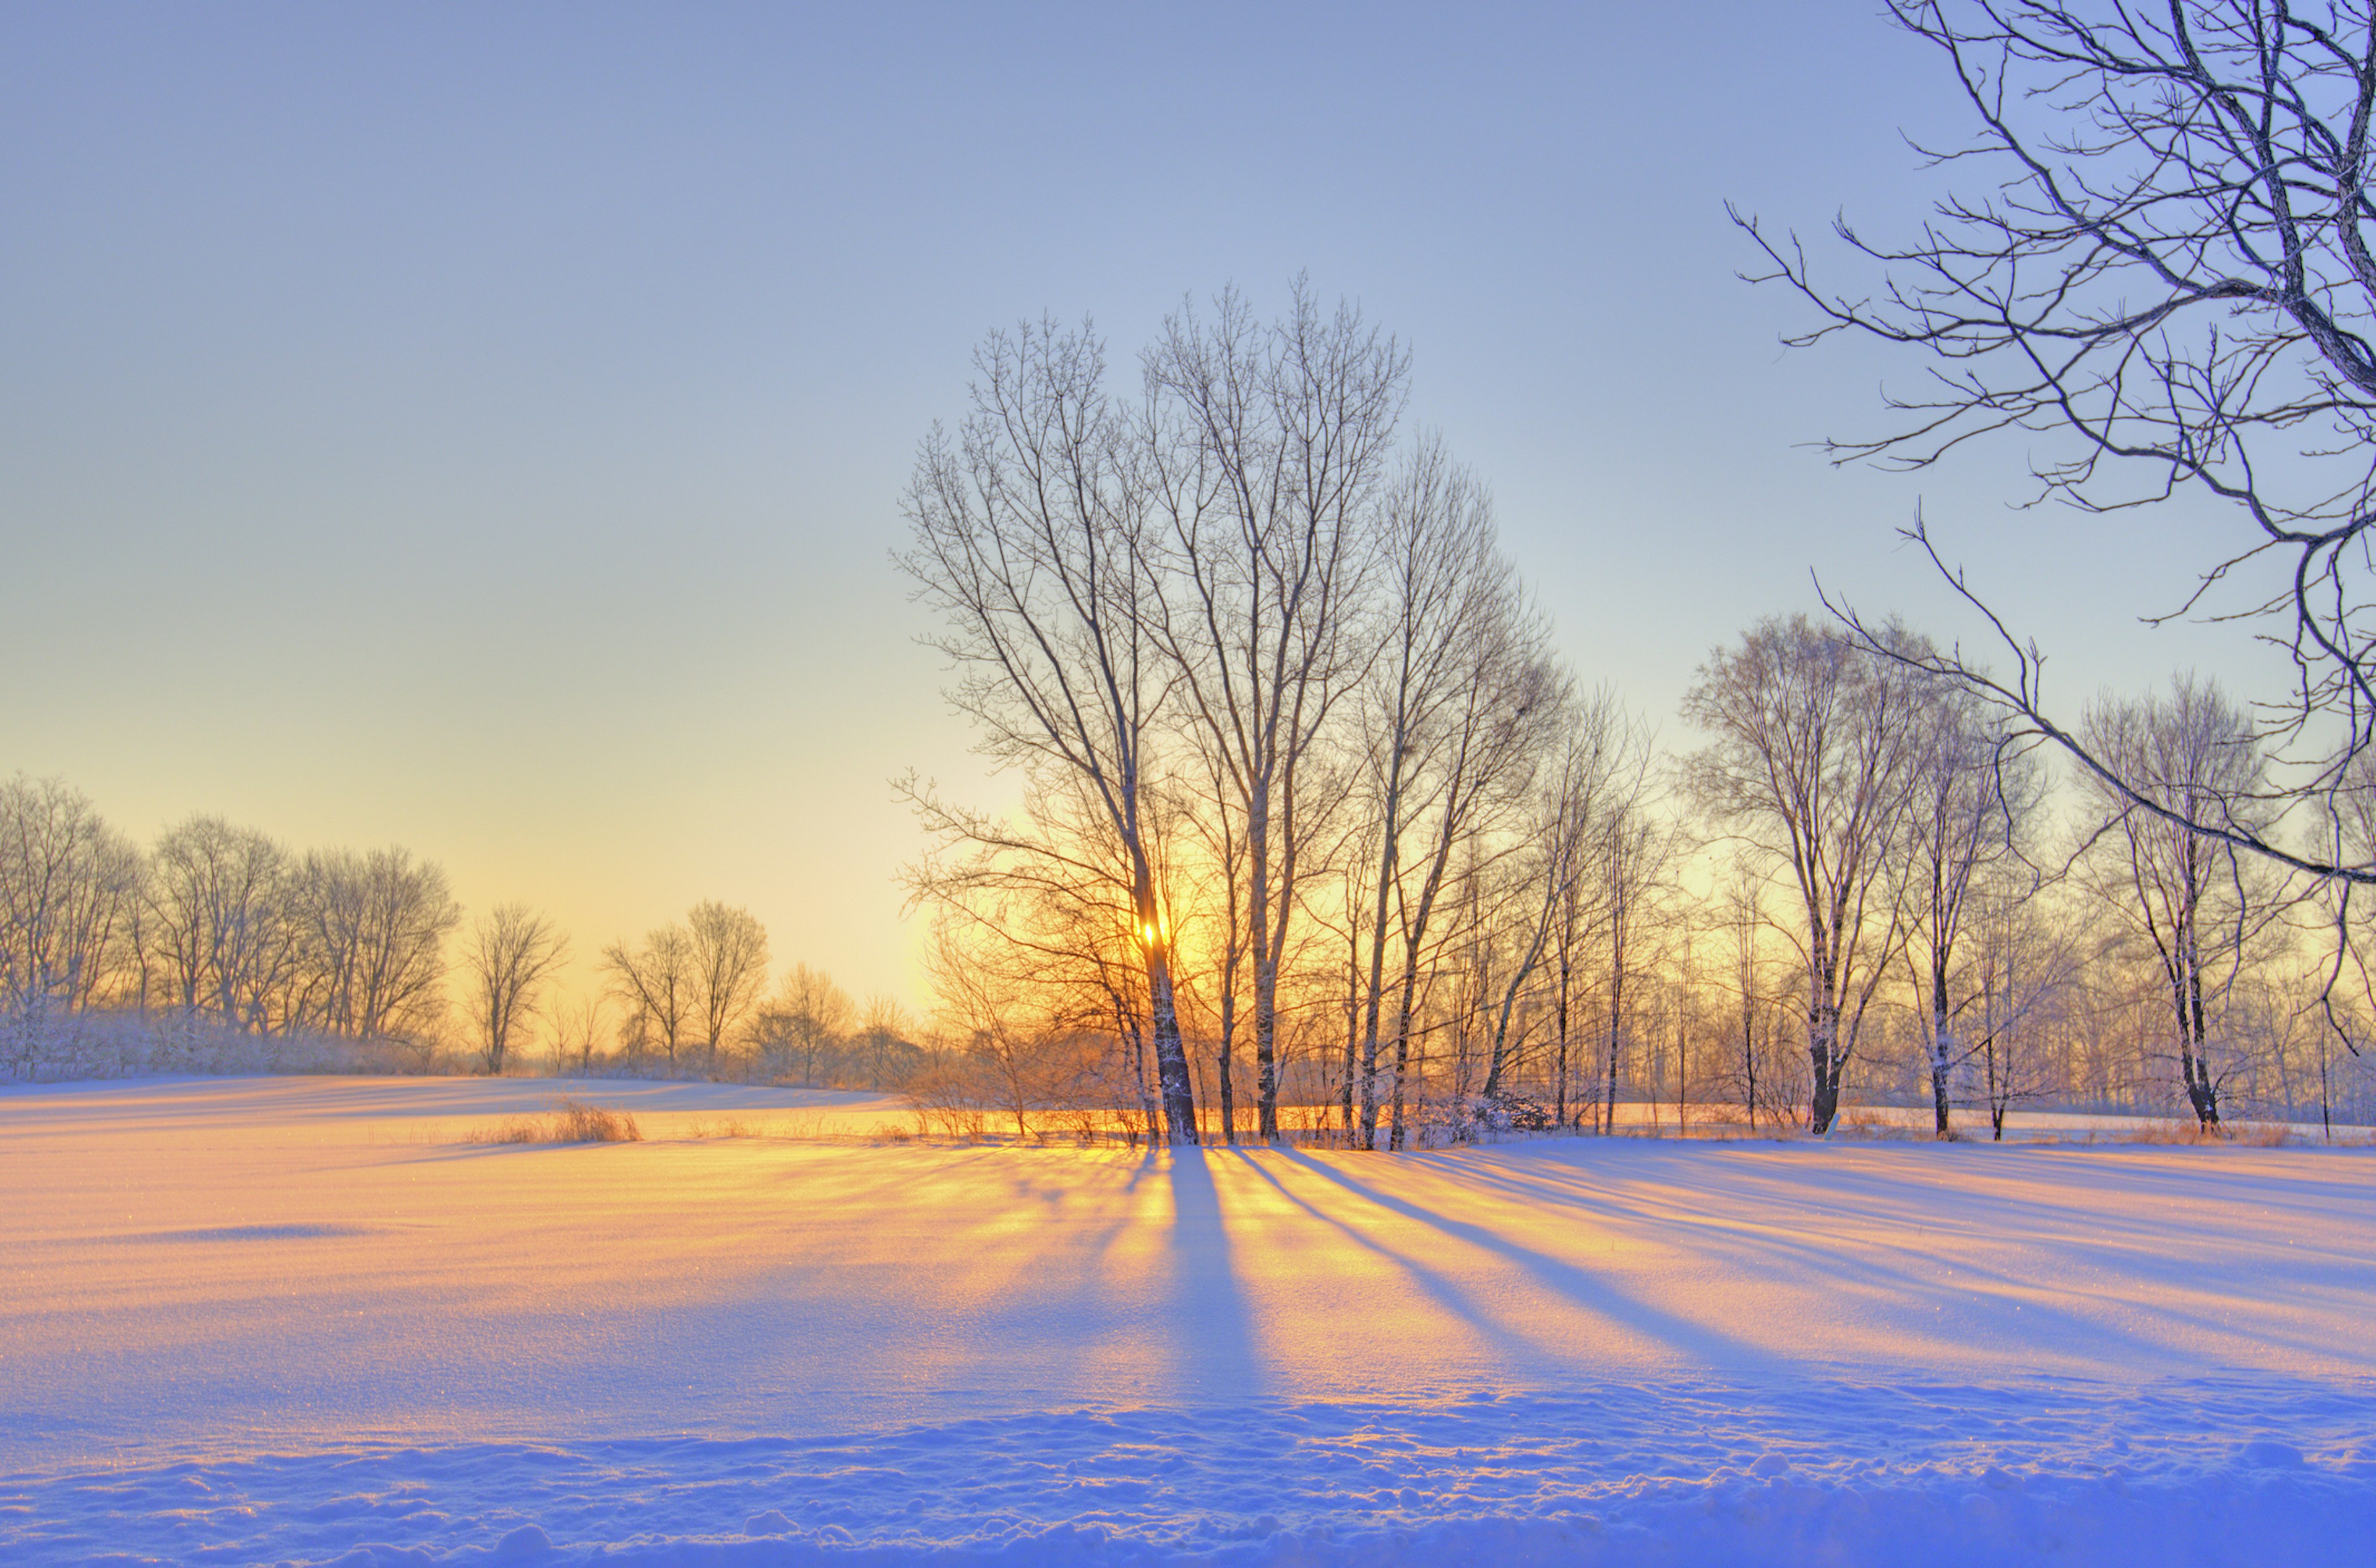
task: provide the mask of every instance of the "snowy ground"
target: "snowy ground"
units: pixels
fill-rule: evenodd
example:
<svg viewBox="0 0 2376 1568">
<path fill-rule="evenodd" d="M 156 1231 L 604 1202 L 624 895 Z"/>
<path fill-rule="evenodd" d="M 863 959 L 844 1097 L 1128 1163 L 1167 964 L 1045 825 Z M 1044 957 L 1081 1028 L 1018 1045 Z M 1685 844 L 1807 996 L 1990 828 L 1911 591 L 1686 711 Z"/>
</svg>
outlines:
<svg viewBox="0 0 2376 1568">
<path fill-rule="evenodd" d="M 899 1120 L 879 1101 L 721 1086 L 601 1084 L 590 1098 L 636 1112 L 650 1141 L 573 1148 L 471 1145 L 469 1132 L 550 1099 L 552 1084 L 293 1078 L 58 1086 L 0 1092 L 0 1562 L 2347 1562 L 2376 1521 L 2376 1155 L 2356 1150 L 1563 1141 L 1422 1157 L 1214 1152 L 1175 1159 L 1040 1149 L 867 1146 L 849 1135 Z"/>
</svg>

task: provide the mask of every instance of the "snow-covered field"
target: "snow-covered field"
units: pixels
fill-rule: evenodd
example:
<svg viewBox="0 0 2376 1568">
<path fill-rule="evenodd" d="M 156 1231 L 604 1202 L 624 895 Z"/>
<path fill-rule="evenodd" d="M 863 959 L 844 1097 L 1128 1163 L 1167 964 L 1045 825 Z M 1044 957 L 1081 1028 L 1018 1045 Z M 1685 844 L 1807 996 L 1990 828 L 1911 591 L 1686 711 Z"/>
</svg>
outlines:
<svg viewBox="0 0 2376 1568">
<path fill-rule="evenodd" d="M 850 1097 L 699 1085 L 580 1086 L 643 1120 L 646 1143 L 561 1147 L 471 1144 L 470 1134 L 552 1098 L 552 1083 L 292 1078 L 56 1086 L 0 1091 L 0 1562 L 2312 1562 L 2353 1561 L 2376 1526 L 2376 1153 L 2361 1150 L 1554 1141 L 1419 1157 L 1218 1151 L 1182 1156 L 864 1143 L 897 1111 Z"/>
</svg>

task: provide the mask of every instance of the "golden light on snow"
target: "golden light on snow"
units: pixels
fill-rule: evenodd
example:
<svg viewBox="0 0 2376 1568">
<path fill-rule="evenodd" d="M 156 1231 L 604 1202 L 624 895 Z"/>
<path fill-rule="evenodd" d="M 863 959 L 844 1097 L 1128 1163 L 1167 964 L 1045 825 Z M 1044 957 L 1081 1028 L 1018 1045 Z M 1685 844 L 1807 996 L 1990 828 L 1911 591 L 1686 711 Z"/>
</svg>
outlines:
<svg viewBox="0 0 2376 1568">
<path fill-rule="evenodd" d="M 234 1458 L 225 1443 L 332 1457 L 331 1497 L 350 1493 L 358 1432 L 443 1477 L 446 1445 L 469 1444 L 468 1467 L 515 1465 L 488 1493 L 577 1521 L 586 1483 L 555 1452 L 624 1432 L 707 1432 L 730 1442 L 637 1462 L 635 1487 L 678 1462 L 713 1496 L 719 1473 L 816 1454 L 871 1486 L 1023 1508 L 1002 1446 L 1094 1442 L 1047 1503 L 1075 1511 L 1098 1475 L 1136 1485 L 1153 1467 L 1202 1510 L 1219 1489 L 1265 1478 L 1306 1498 L 1342 1480 L 1361 1514 L 1425 1524 L 1452 1463 L 1558 1487 L 1703 1474 L 1770 1510 L 1772 1465 L 1852 1458 L 1842 1485 L 1902 1489 L 1907 1463 L 1871 1421 L 1877 1389 L 1946 1467 L 1935 1501 L 1967 1533 L 1975 1421 L 2017 1469 L 2051 1433 L 2087 1462 L 2135 1463 L 2155 1439 L 2108 1424 L 2101 1389 L 2140 1387 L 2184 1455 L 2210 1452 L 2184 1369 L 2217 1369 L 2205 1389 L 2341 1389 L 2321 1420 L 2349 1426 L 2376 1362 L 2364 1321 L 2376 1279 L 2365 1158 L 2299 1149 L 2081 1149 L 1572 1140 L 1394 1158 L 1317 1151 L 921 1145 L 887 1136 L 913 1121 L 900 1103 L 731 1085 L 602 1082 L 598 1099 L 641 1122 L 645 1142 L 564 1147 L 475 1145 L 470 1130 L 544 1105 L 551 1081 L 319 1078 L 30 1087 L 0 1101 L 0 1474 L 55 1462 L 61 1441 L 92 1465 L 136 1443 Z M 758 1434 L 886 1431 L 909 1421 L 923 1437 L 870 1461 Z M 634 1494 L 632 1528 L 651 1531 L 668 1506 Z M 122 1491 L 88 1494 L 123 1529 Z M 1396 1503 L 1376 1467 L 1411 1464 Z M 190 1506 L 185 1476 L 171 1473 L 170 1515 Z"/>
<path fill-rule="evenodd" d="M 24 1429 L 140 1405 L 177 1383 L 217 1393 L 160 1417 L 207 1426 L 338 1409 L 377 1430 L 443 1431 L 460 1399 L 561 1409 L 636 1397 L 659 1361 L 722 1420 L 761 1422 L 789 1401 L 824 1415 L 918 1408 L 942 1389 L 1032 1388 L 1041 1399 L 1159 1403 L 1249 1392 L 1296 1399 L 1368 1398 L 1471 1381 L 1558 1386 L 1683 1373 L 1793 1375 L 1853 1355 L 1877 1377 L 2163 1376 L 2170 1366 L 2213 1364 L 2308 1378 L 2376 1376 L 2365 1306 L 2376 1285 L 2364 1182 L 2304 1175 L 2302 1151 L 2227 1150 L 2209 1186 L 2200 1152 L 1571 1142 L 1396 1158 L 1298 1150 L 1146 1151 L 884 1146 L 881 1134 L 913 1123 L 897 1101 L 801 1110 L 801 1096 L 726 1085 L 604 1084 L 600 1098 L 642 1121 L 643 1144 L 498 1151 L 467 1144 L 469 1128 L 542 1105 L 552 1087 L 529 1080 L 238 1080 L 45 1092 L 0 1104 L 0 1345 L 11 1346 Z M 657 1354 L 720 1334 L 716 1355 Z M 729 1112 L 757 1137 L 718 1132 Z"/>
</svg>

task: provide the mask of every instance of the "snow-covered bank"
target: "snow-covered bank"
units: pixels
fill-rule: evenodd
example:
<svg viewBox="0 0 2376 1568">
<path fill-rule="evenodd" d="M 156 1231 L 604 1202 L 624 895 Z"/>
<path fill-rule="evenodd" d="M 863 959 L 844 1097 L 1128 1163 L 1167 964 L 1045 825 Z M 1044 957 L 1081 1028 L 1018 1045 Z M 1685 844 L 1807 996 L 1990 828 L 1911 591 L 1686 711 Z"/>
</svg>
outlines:
<svg viewBox="0 0 2376 1568">
<path fill-rule="evenodd" d="M 700 1135 L 701 1117 L 873 1113 L 865 1106 L 714 1085 L 603 1086 L 659 1134 L 640 1145 L 493 1148 L 453 1141 L 472 1121 L 534 1105 L 552 1087 L 305 1079 L 27 1089 L 0 1102 L 0 1560 L 75 1561 L 107 1549 L 158 1561 L 326 1561 L 371 1543 L 465 1561 L 532 1526 L 568 1558 L 607 1544 L 659 1561 L 779 1562 L 869 1544 L 888 1562 L 1004 1551 L 1008 1560 L 1445 1561 L 1879 1561 L 2066 1548 L 2071 1561 L 2289 1561 L 2288 1542 L 2376 1523 L 2376 1156 L 2365 1151 L 1554 1142 L 1421 1157 L 935 1148 Z"/>
</svg>

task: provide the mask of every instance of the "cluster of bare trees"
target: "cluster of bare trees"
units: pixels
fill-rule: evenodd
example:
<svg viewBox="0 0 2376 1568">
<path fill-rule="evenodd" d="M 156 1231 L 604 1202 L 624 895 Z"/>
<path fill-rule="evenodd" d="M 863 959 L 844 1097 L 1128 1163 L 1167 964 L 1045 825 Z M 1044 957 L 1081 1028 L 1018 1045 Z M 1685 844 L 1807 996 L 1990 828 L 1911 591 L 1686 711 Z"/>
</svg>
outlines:
<svg viewBox="0 0 2376 1568">
<path fill-rule="evenodd" d="M 0 1039 L 15 1074 L 209 1064 L 424 1065 L 441 1057 L 502 1075 L 533 1053 L 551 1068 L 728 1072 L 833 1086 L 898 1087 L 922 1058 L 896 1004 L 877 999 L 861 1012 L 826 976 L 795 965 L 774 997 L 765 996 L 767 935 L 748 911 L 707 900 L 636 944 L 612 944 L 602 951 L 600 993 L 573 998 L 559 990 L 571 945 L 552 919 L 521 903 L 498 904 L 467 927 L 442 870 L 400 849 L 293 851 L 266 833 L 200 814 L 174 826 L 145 849 L 109 826 L 87 797 L 57 779 L 0 782 Z M 160 1028 L 181 1042 L 244 1038 L 284 1048 L 247 1051 L 155 1049 Z M 78 1047 L 95 1039 L 124 1060 L 109 1063 Z M 396 1048 L 396 1053 L 337 1051 L 338 1042 Z"/>
<path fill-rule="evenodd" d="M 0 1009 L 8 1023 L 13 1056 L 20 1057 L 60 1017 L 86 1011 L 115 992 L 137 961 L 145 867 L 139 849 L 108 826 L 87 799 L 55 780 L 30 781 L 20 777 L 0 786 Z"/>
<path fill-rule="evenodd" d="M 2263 1039 L 2313 1036 L 2323 1102 L 2334 1051 L 2358 1063 L 2376 1005 L 2366 906 L 2376 868 L 2370 822 L 2376 703 L 2368 622 L 2368 533 L 2376 524 L 2376 251 L 2369 160 L 2376 89 L 2376 13 L 2358 0 L 2272 6 L 2251 0 L 2175 0 L 2150 7 L 2062 0 L 1892 0 L 1895 22 L 1934 52 L 1967 113 L 1967 137 L 1926 152 L 1956 184 L 1903 244 L 1875 243 L 1839 220 L 1840 266 L 1870 270 L 1843 292 L 1797 241 L 1738 218 L 1780 281 L 1817 313 L 1795 344 L 1847 334 L 1890 345 L 1924 367 L 1920 389 L 1889 396 L 1894 422 L 1873 434 L 1830 444 L 1836 457 L 1926 470 L 1963 445 L 2019 433 L 2042 498 L 2087 513 L 2125 512 L 2191 493 L 2226 510 L 2234 527 L 2182 602 L 2156 609 L 2243 624 L 2289 653 L 2291 683 L 2237 709 L 2210 687 L 2180 687 L 2165 706 L 2101 705 L 2077 717 L 2048 697 L 2041 649 L 2006 625 L 1919 519 L 1908 531 L 1995 640 L 1999 669 L 1953 647 L 1897 647 L 1849 611 L 1841 617 L 1862 647 L 1952 683 L 1996 714 L 2016 743 L 2047 745 L 2069 761 L 2110 824 L 2088 879 L 2137 896 L 2114 901 L 2156 983 L 2188 1103 L 2206 1120 L 2242 1070 L 2223 1066 L 2213 1021 L 2257 955 L 2301 952 L 2298 926 L 2314 917 L 2323 932 L 2311 1011 L 2263 1004 Z"/>
<path fill-rule="evenodd" d="M 1883 1056 L 1867 1080 L 1894 1099 L 1907 1097 L 1916 1063 L 1942 1134 L 1955 1103 L 1984 1105 L 1999 1134 L 2009 1107 L 2046 1100 L 2157 1110 L 2174 1100 L 2209 1128 L 2232 1099 L 2263 1111 L 2333 1111 L 2333 1056 L 2366 1034 L 2334 1031 L 2337 1010 L 2306 930 L 2322 923 L 2319 884 L 2251 854 L 2220 830 L 2264 831 L 2266 741 L 2215 683 L 2180 677 L 2165 695 L 2097 701 L 2077 726 L 2084 743 L 2120 770 L 2121 785 L 2084 773 L 2073 799 L 2054 801 L 2034 742 L 2014 720 L 1938 671 L 1923 638 L 1894 625 L 1872 632 L 1800 618 L 1764 622 L 1704 666 L 1685 711 L 1713 739 L 1684 765 L 1688 796 L 1721 836 L 1710 846 L 1749 887 L 1734 942 L 1744 1008 L 1742 1081 L 1752 1076 L 1758 929 L 1775 932 L 1784 951 L 1778 992 L 1804 1019 L 1808 1123 L 1819 1133 L 1837 1115 L 1844 1073 L 1869 1042 Z"/>
<path fill-rule="evenodd" d="M 699 1053 L 704 1066 L 715 1066 L 748 1017 L 765 983 L 768 942 L 762 925 L 747 911 L 712 900 L 695 905 L 684 921 L 657 927 L 639 944 L 614 943 L 603 949 L 602 968 L 624 1011 L 621 1043 L 633 1055 L 660 1054 L 671 1068 L 679 1063 L 681 1049 L 689 1047 Z"/>
<path fill-rule="evenodd" d="M 746 909 L 707 899 L 692 907 L 684 920 L 654 929 L 638 944 L 612 943 L 600 955 L 604 994 L 576 1023 L 562 1055 L 579 1067 L 592 1065 L 605 1004 L 615 1010 L 613 1066 L 737 1077 L 817 1087 L 888 1090 L 902 1088 L 928 1060 L 931 1052 L 909 1038 L 915 1031 L 897 1001 L 877 995 L 861 1007 L 825 973 L 796 962 L 767 990 L 768 941 L 765 927 Z"/>
<path fill-rule="evenodd" d="M 1332 1117 L 1339 1135 L 1399 1147 L 1420 1113 L 1566 1118 L 1598 1077 L 1577 993 L 1577 968 L 1611 943 L 1620 972 L 1634 961 L 1634 901 L 1664 854 L 1647 809 L 1647 749 L 1610 697 L 1580 695 L 1496 540 L 1486 491 L 1436 443 L 1401 431 L 1408 357 L 1348 306 L 1325 312 L 1301 285 L 1285 317 L 1263 323 L 1234 292 L 1171 319 L 1123 391 L 1094 333 L 1030 325 L 983 343 L 969 417 L 926 440 L 906 505 L 913 537 L 900 562 L 943 620 L 954 702 L 977 723 L 987 754 L 1022 776 L 1023 810 L 993 818 L 910 785 L 933 844 L 912 885 L 940 919 L 943 991 L 958 1034 L 992 1061 L 1109 1042 L 1099 1069 L 1167 1139 L 1279 1135 L 1283 1106 Z M 1559 1063 L 1548 1111 L 1519 1096 L 1514 1066 L 1555 1032 Z"/>
<path fill-rule="evenodd" d="M 2037 731 L 1921 636 L 1896 624 L 1771 619 L 1710 657 L 1685 704 L 1705 745 L 1669 763 L 1608 695 L 1581 692 L 1496 540 L 1487 492 L 1439 443 L 1400 430 L 1408 357 L 1349 307 L 1325 313 L 1300 286 L 1284 318 L 1261 323 L 1236 294 L 1175 316 L 1123 378 L 1092 332 L 1036 324 L 987 339 L 962 426 L 927 437 L 906 504 L 912 539 L 900 562 L 941 619 L 954 700 L 1023 787 L 1019 810 L 990 816 L 909 784 L 933 845 L 910 883 L 938 921 L 937 974 L 953 1036 L 1011 1113 L 1107 1105 L 1170 1141 L 1320 1133 L 1373 1148 L 1500 1123 L 1613 1127 L 1649 1106 L 1834 1124 L 1848 1089 L 1927 1106 L 1944 1134 L 1958 1106 L 1984 1107 L 1999 1132 L 2011 1108 L 2050 1100 L 2160 1109 L 2165 1089 L 2209 1126 L 2228 1099 L 2299 1109 L 2300 1074 L 2263 1074 L 2277 1036 L 2305 1039 L 2304 881 L 2250 851 L 2267 833 L 2268 742 L 2207 682 L 2091 709 L 2073 735 L 2109 766 L 2052 795 Z"/>
<path fill-rule="evenodd" d="M 820 1087 L 898 1088 L 927 1061 L 897 1004 L 879 997 L 860 1009 L 826 976 L 798 964 L 767 993 L 767 933 L 747 910 L 707 900 L 636 944 L 614 943 L 601 950 L 597 992 L 572 996 L 561 989 L 571 944 L 552 919 L 522 903 L 497 904 L 467 926 L 442 869 L 402 849 L 294 851 L 265 833 L 202 814 L 175 825 L 145 849 L 109 826 L 87 797 L 57 779 L 0 782 L 0 1057 L 17 1075 L 176 1068 L 424 1067 L 440 1059 L 502 1075 L 531 1060 L 543 1069 L 747 1075 Z"/>
<path fill-rule="evenodd" d="M 877 994 L 860 1006 L 825 973 L 800 963 L 786 971 L 774 992 L 755 1008 L 746 1037 L 753 1072 L 771 1081 L 823 1088 L 887 1090 L 903 1089 L 931 1059 L 931 1052 L 910 1037 L 918 1032 L 897 1000 Z"/>
<path fill-rule="evenodd" d="M 0 1001 L 18 1057 L 29 1056 L 72 1019 L 105 1008 L 164 1011 L 252 1035 L 315 1034 L 351 1039 L 415 1040 L 434 1028 L 444 1004 L 445 942 L 460 920 L 442 871 L 400 850 L 292 852 L 269 836 L 202 814 L 176 825 L 145 851 L 109 827 L 86 798 L 58 781 L 18 778 L 0 788 Z"/>
</svg>

